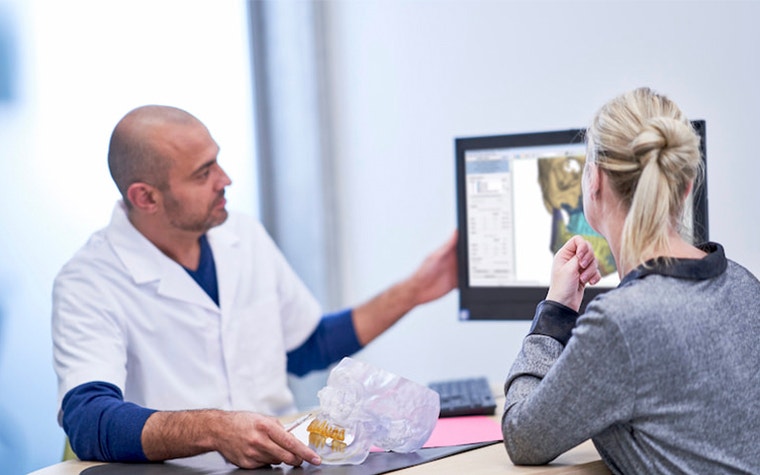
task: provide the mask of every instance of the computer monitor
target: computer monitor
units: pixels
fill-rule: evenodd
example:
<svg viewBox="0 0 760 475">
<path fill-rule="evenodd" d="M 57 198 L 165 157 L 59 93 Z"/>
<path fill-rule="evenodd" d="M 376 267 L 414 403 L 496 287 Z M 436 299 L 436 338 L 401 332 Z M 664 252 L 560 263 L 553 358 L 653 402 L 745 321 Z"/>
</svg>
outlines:
<svg viewBox="0 0 760 475">
<path fill-rule="evenodd" d="M 594 296 L 617 286 L 619 282 L 614 260 L 605 240 L 590 227 L 583 216 L 581 192 L 581 177 L 586 154 L 583 129 L 566 130 L 464 138 L 455 138 L 458 227 L 458 248 L 460 320 L 514 320 L 533 319 L 536 305 L 547 295 L 553 255 L 573 234 L 583 235 L 594 247 L 603 277 L 601 282 L 586 289 L 581 311 Z M 688 201 L 683 230 L 697 243 L 708 240 L 706 175 Z M 700 136 L 702 160 L 706 160 L 705 121 L 693 121 L 693 126 Z"/>
</svg>

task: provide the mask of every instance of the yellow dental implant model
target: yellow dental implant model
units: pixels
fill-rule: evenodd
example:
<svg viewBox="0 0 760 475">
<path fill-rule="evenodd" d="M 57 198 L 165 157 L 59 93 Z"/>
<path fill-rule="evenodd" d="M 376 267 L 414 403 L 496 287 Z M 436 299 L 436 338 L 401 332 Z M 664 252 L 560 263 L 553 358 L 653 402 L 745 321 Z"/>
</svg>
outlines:
<svg viewBox="0 0 760 475">
<path fill-rule="evenodd" d="M 314 419 L 307 428 L 309 435 L 309 444 L 316 448 L 321 449 L 328 446 L 333 452 L 344 452 L 347 445 L 345 441 L 345 429 L 336 426 L 332 426 L 323 420 Z"/>
</svg>

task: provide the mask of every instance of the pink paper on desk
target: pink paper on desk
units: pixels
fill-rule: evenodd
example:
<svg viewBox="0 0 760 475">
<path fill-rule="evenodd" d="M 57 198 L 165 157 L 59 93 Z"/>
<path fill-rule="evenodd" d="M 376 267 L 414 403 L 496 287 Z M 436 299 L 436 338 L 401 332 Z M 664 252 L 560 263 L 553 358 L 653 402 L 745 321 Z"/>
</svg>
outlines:
<svg viewBox="0 0 760 475">
<path fill-rule="evenodd" d="M 503 437 L 500 424 L 492 418 L 485 416 L 462 416 L 460 417 L 453 417 L 439 418 L 437 423 L 430 437 L 423 447 L 443 447 L 491 441 L 502 441 Z"/>
<path fill-rule="evenodd" d="M 503 437 L 499 423 L 488 416 L 463 416 L 459 417 L 451 417 L 439 418 L 428 440 L 423 446 L 423 448 L 456 446 L 460 445 L 503 440 Z M 377 447 L 372 447 L 371 452 L 383 452 L 384 450 Z"/>
</svg>

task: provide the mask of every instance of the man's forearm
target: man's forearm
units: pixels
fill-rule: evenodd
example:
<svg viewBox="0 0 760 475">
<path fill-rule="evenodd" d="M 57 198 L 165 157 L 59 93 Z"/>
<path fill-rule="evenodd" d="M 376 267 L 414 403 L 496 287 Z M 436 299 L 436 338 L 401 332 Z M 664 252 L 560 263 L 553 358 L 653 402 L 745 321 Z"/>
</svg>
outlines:
<svg viewBox="0 0 760 475">
<path fill-rule="evenodd" d="M 141 437 L 141 441 L 146 458 L 152 461 L 160 461 L 169 459 L 193 456 L 214 450 L 217 438 L 215 433 L 225 412 L 217 410 L 197 410 L 193 411 L 165 411 L 153 413 L 146 422 Z"/>
<path fill-rule="evenodd" d="M 281 423 L 275 418 L 245 411 L 198 410 L 170 412 L 156 412 L 146 421 L 141 438 L 144 452 L 149 460 L 157 461 L 192 456 L 211 451 L 217 451 L 228 461 L 242 468 L 251 469 L 270 464 L 285 463 L 297 467 L 305 460 L 315 465 L 321 462 L 317 454 L 284 429 Z"/>
<path fill-rule="evenodd" d="M 416 291 L 410 279 L 394 285 L 382 293 L 354 309 L 353 316 L 354 327 L 358 340 L 363 347 L 395 323 L 408 312 L 417 305 L 416 298 Z"/>
</svg>

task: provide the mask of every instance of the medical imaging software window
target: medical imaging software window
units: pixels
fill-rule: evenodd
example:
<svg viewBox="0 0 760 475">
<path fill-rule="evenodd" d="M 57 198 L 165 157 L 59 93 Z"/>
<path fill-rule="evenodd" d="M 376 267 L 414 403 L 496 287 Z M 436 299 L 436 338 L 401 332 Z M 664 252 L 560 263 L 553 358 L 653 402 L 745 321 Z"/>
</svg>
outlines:
<svg viewBox="0 0 760 475">
<path fill-rule="evenodd" d="M 466 201 L 469 265 L 468 271 L 469 285 L 475 287 L 548 286 L 554 253 L 573 235 L 579 234 L 591 242 L 594 247 L 604 279 L 602 285 L 614 286 L 619 282 L 614 262 L 605 240 L 590 227 L 583 216 L 581 182 L 586 149 L 583 143 L 510 148 L 469 150 L 465 152 Z"/>
</svg>

